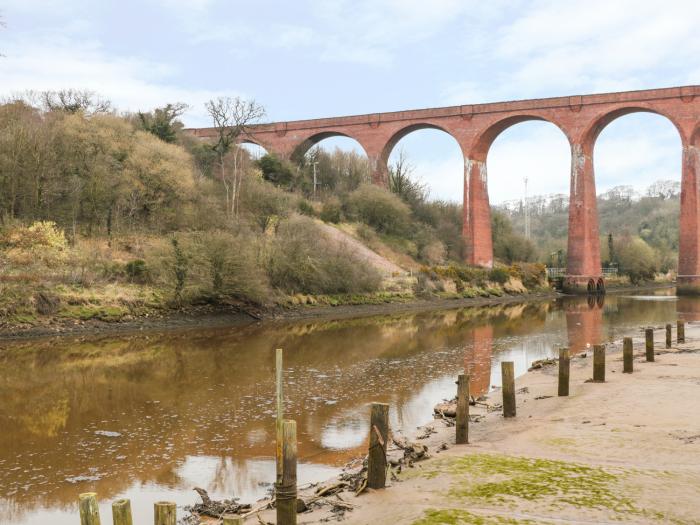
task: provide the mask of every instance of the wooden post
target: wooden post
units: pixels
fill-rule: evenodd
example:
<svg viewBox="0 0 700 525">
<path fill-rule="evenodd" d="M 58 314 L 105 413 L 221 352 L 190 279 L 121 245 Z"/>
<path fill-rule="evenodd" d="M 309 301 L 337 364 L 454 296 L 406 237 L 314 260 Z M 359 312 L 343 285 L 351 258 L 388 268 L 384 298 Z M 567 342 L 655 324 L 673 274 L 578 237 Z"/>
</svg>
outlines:
<svg viewBox="0 0 700 525">
<path fill-rule="evenodd" d="M 154 503 L 154 525 L 177 525 L 177 518 L 176 503 L 164 501 L 161 501 Z"/>
<path fill-rule="evenodd" d="M 243 518 L 242 518 L 236 515 L 230 514 L 225 514 L 223 517 L 223 525 L 244 525 Z"/>
<path fill-rule="evenodd" d="M 374 489 L 385 488 L 387 463 L 386 457 L 389 423 L 388 419 L 389 409 L 389 405 L 381 403 L 373 403 L 371 409 L 369 446 L 368 467 L 367 487 Z"/>
<path fill-rule="evenodd" d="M 625 337 L 623 340 L 623 373 L 633 373 L 633 342 L 631 337 Z"/>
<path fill-rule="evenodd" d="M 502 380 L 503 410 L 503 416 L 507 418 L 516 416 L 515 388 L 514 367 L 514 363 L 512 362 L 501 362 Z"/>
<path fill-rule="evenodd" d="M 133 525 L 132 514 L 129 499 L 120 499 L 112 502 L 112 507 L 113 525 Z"/>
<path fill-rule="evenodd" d="M 456 444 L 467 444 L 468 442 L 469 405 L 469 375 L 460 374 L 458 378 L 456 420 Z"/>
<path fill-rule="evenodd" d="M 593 382 L 605 382 L 605 345 L 594 345 L 593 373 Z"/>
<path fill-rule="evenodd" d="M 563 348 L 559 350 L 559 367 L 558 396 L 569 396 L 570 363 L 570 353 L 568 348 Z"/>
<path fill-rule="evenodd" d="M 645 330 L 646 340 L 646 361 L 654 361 L 654 340 L 653 342 L 654 336 L 652 327 Z"/>
<path fill-rule="evenodd" d="M 276 486 L 276 507 L 277 525 L 296 525 L 297 521 L 297 446 L 296 421 L 292 420 L 285 420 L 283 423 L 282 436 L 283 443 L 282 450 L 282 474 L 281 481 Z"/>
<path fill-rule="evenodd" d="M 282 476 L 282 454 L 283 438 L 282 434 L 283 430 L 284 415 L 283 394 L 283 350 L 278 348 L 276 351 L 275 377 L 276 385 L 276 483 L 280 484 Z"/>
<path fill-rule="evenodd" d="M 678 320 L 677 323 L 677 342 L 680 343 L 684 343 L 685 341 L 684 323 L 682 320 Z"/>
<path fill-rule="evenodd" d="M 99 512 L 99 507 L 97 501 L 97 494 L 93 492 L 79 494 L 79 508 L 81 525 L 99 525 L 101 524 Z"/>
<path fill-rule="evenodd" d="M 672 325 L 667 323 L 666 328 L 666 349 L 670 349 L 672 345 Z"/>
</svg>

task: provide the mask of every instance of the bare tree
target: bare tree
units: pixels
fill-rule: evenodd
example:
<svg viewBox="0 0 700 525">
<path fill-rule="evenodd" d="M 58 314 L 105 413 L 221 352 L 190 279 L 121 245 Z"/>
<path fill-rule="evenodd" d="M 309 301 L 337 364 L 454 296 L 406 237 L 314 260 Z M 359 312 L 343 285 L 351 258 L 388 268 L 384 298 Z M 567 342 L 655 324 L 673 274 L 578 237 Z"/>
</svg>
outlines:
<svg viewBox="0 0 700 525">
<path fill-rule="evenodd" d="M 85 114 L 108 113 L 113 109 L 110 101 L 98 96 L 95 92 L 88 90 L 64 89 L 65 90 L 49 91 L 40 92 L 39 96 L 43 109 L 47 111 L 64 111 L 70 113 L 76 113 L 82 110 Z"/>
<path fill-rule="evenodd" d="M 408 203 L 412 205 L 426 200 L 428 196 L 428 189 L 426 185 L 419 181 L 413 179 L 414 166 L 409 162 L 403 149 L 401 149 L 398 158 L 393 165 L 389 166 L 389 189 Z"/>
<path fill-rule="evenodd" d="M 206 102 L 205 106 L 207 111 L 212 119 L 216 133 L 216 142 L 212 147 L 219 157 L 220 177 L 226 192 L 227 214 L 230 218 L 238 215 L 238 204 L 242 179 L 242 149 L 237 143 L 240 137 L 250 132 L 250 127 L 261 119 L 265 114 L 265 110 L 253 100 L 244 100 L 238 97 L 220 97 Z M 227 168 L 227 158 L 230 154 L 232 164 L 231 169 Z"/>
</svg>

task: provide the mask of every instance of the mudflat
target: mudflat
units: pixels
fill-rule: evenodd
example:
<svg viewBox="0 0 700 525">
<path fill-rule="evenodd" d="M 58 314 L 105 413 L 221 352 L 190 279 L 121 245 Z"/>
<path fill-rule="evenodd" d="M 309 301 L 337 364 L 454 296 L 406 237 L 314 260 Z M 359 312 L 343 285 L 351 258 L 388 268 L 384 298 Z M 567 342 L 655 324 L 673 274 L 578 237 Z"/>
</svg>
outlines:
<svg viewBox="0 0 700 525">
<path fill-rule="evenodd" d="M 655 330 L 655 362 L 645 362 L 643 332 L 634 341 L 634 373 L 623 373 L 621 340 L 607 346 L 605 383 L 587 382 L 593 375 L 593 350 L 571 358 L 570 396 L 557 397 L 557 364 L 528 372 L 516 381 L 517 417 L 504 419 L 499 411 L 476 407 L 479 421 L 469 423 L 469 445 L 455 445 L 455 429 L 438 420 L 429 424 L 435 432 L 419 442 L 428 446 L 431 457 L 395 475 L 384 490 L 366 491 L 358 497 L 347 491 L 338 494 L 353 509 L 343 513 L 342 522 L 350 524 L 486 524 L 627 523 L 659 523 L 692 524 L 700 521 L 700 324 L 686 326 L 686 344 L 673 342 L 671 349 L 664 349 L 664 330 Z M 327 505 L 313 512 L 298 514 L 299 523 L 318 523 L 337 520 Z M 495 405 L 501 402 L 501 390 L 492 390 L 485 403 Z M 264 511 L 262 520 L 274 523 L 274 511 Z"/>
</svg>

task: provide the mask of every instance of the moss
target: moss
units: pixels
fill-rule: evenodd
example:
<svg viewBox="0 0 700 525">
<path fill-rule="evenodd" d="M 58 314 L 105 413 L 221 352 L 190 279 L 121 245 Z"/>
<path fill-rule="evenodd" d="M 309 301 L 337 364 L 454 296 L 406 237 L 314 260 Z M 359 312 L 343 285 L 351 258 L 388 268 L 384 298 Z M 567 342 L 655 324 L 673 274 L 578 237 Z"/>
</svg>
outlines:
<svg viewBox="0 0 700 525">
<path fill-rule="evenodd" d="M 460 476 L 460 484 L 451 490 L 451 495 L 462 498 L 497 503 L 512 503 L 520 499 L 532 501 L 549 497 L 556 497 L 558 503 L 564 503 L 578 507 L 605 509 L 617 511 L 633 511 L 634 507 L 630 499 L 619 496 L 616 490 L 618 481 L 626 475 L 624 471 L 616 471 L 559 461 L 485 454 L 474 454 L 442 462 L 436 462 L 433 470 L 424 473 L 430 478 L 444 472 Z"/>
<path fill-rule="evenodd" d="M 124 308 L 113 306 L 74 305 L 68 305 L 59 312 L 58 316 L 62 318 L 71 319 L 87 320 L 96 319 L 108 322 L 113 322 L 118 321 L 128 313 Z"/>
<path fill-rule="evenodd" d="M 497 516 L 493 516 L 477 515 L 462 509 L 446 509 L 440 510 L 430 509 L 425 512 L 423 517 L 411 525 L 533 525 L 551 523 L 545 521 L 519 520 Z"/>
</svg>

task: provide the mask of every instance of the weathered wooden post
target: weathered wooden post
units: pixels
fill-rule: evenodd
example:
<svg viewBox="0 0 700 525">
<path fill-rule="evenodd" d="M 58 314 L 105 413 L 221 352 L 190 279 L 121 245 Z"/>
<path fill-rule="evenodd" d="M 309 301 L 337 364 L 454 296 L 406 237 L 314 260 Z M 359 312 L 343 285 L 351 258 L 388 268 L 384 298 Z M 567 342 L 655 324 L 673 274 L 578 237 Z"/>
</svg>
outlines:
<svg viewBox="0 0 700 525">
<path fill-rule="evenodd" d="M 623 373 L 633 373 L 633 342 L 631 337 L 625 337 L 623 340 Z"/>
<path fill-rule="evenodd" d="M 154 504 L 154 525 L 177 525 L 177 517 L 176 502 L 160 501 L 155 503 Z"/>
<path fill-rule="evenodd" d="M 558 396 L 569 396 L 570 363 L 570 353 L 568 348 L 563 348 L 559 350 L 559 364 L 558 387 Z"/>
<path fill-rule="evenodd" d="M 469 399 L 469 375 L 460 374 L 458 378 L 456 418 L 456 444 L 467 444 L 468 442 Z"/>
<path fill-rule="evenodd" d="M 243 518 L 240 517 L 236 515 L 230 514 L 225 514 L 223 517 L 223 525 L 243 525 L 244 523 Z"/>
<path fill-rule="evenodd" d="M 99 507 L 97 501 L 97 494 L 93 492 L 79 494 L 79 508 L 81 525 L 99 525 L 101 524 L 99 512 Z"/>
<path fill-rule="evenodd" d="M 381 403 L 373 403 L 371 407 L 370 430 L 368 468 L 367 487 L 374 489 L 385 488 L 386 476 L 387 461 L 386 456 L 388 436 L 389 422 L 388 418 L 389 412 L 389 405 Z"/>
<path fill-rule="evenodd" d="M 129 499 L 120 499 L 112 502 L 112 507 L 113 525 L 133 525 L 132 514 Z"/>
<path fill-rule="evenodd" d="M 677 323 L 677 342 L 679 343 L 683 343 L 685 342 L 685 338 L 684 323 L 682 320 L 678 320 Z"/>
<path fill-rule="evenodd" d="M 667 349 L 670 349 L 672 345 L 672 325 L 670 324 L 666 324 L 666 341 L 665 339 Z"/>
<path fill-rule="evenodd" d="M 594 345 L 593 373 L 593 382 L 605 382 L 605 361 L 606 357 L 605 350 L 605 345 Z"/>
<path fill-rule="evenodd" d="M 276 351 L 275 377 L 276 387 L 276 483 L 280 484 L 282 475 L 282 448 L 283 438 L 282 434 L 284 421 L 283 418 L 284 413 L 283 396 L 283 350 L 278 348 Z"/>
<path fill-rule="evenodd" d="M 516 416 L 515 388 L 514 367 L 514 363 L 512 362 L 501 362 L 502 380 L 503 410 L 503 416 L 507 418 Z"/>
<path fill-rule="evenodd" d="M 646 342 L 646 361 L 654 362 L 654 334 L 652 328 L 648 328 L 645 330 Z"/>
<path fill-rule="evenodd" d="M 282 472 L 281 481 L 276 486 L 276 507 L 277 525 L 296 525 L 297 521 L 297 448 L 296 421 L 292 420 L 285 420 L 283 424 L 282 435 L 283 444 L 282 447 Z"/>
</svg>

